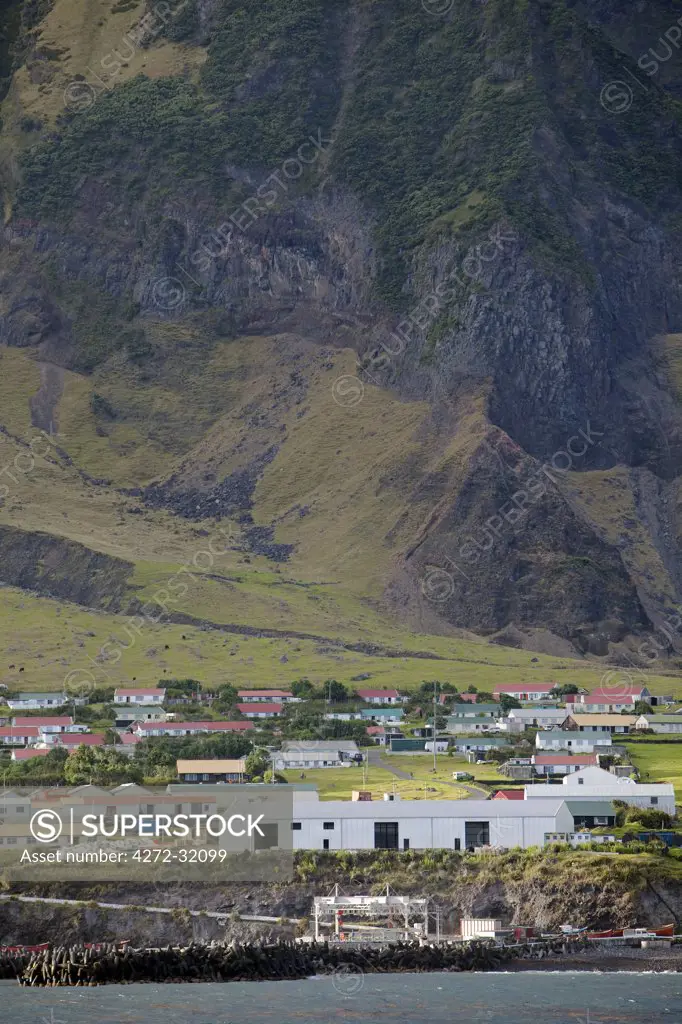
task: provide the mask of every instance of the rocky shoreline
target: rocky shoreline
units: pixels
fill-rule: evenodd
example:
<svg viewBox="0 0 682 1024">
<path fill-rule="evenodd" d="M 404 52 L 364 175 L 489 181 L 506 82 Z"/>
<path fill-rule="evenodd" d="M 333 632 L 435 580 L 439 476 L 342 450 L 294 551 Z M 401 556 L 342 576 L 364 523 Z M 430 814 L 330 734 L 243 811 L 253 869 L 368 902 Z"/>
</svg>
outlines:
<svg viewBox="0 0 682 1024">
<path fill-rule="evenodd" d="M 548 956 L 536 961 L 532 961 L 522 958 L 512 962 L 506 969 L 513 972 L 534 971 L 594 972 L 682 972 L 682 943 L 668 948 L 656 948 L 644 949 L 627 946 L 615 946 L 611 944 L 593 944 L 579 951 L 571 951 L 558 957 Z"/>
<path fill-rule="evenodd" d="M 480 941 L 434 944 L 398 943 L 387 946 L 354 946 L 323 943 L 304 943 L 282 940 L 272 943 L 215 943 L 142 950 L 120 945 L 53 947 L 38 951 L 8 950 L 0 954 L 0 980 L 17 980 L 21 986 L 96 986 L 105 984 L 222 982 L 301 979 L 315 975 L 332 975 L 345 985 L 364 974 L 387 973 L 548 970 L 575 971 L 675 971 L 682 970 L 682 947 L 657 951 L 588 946 L 585 940 L 558 939 L 540 943 L 503 947 Z"/>
</svg>

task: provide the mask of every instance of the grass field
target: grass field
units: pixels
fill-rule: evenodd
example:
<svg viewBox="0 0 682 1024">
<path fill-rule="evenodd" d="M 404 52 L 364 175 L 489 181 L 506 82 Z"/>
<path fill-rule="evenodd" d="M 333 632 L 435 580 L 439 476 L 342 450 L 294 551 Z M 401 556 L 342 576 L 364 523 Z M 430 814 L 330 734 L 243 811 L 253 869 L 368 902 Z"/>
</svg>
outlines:
<svg viewBox="0 0 682 1024">
<path fill-rule="evenodd" d="M 639 769 L 642 782 L 670 782 L 674 784 L 676 798 L 682 803 L 682 738 L 677 743 L 670 741 L 649 743 L 645 742 L 623 743 L 631 757 L 633 764 Z"/>
<path fill-rule="evenodd" d="M 475 765 L 471 765 L 461 756 L 437 755 L 435 774 L 433 770 L 433 754 L 386 754 L 381 757 L 382 762 L 403 771 L 412 772 L 415 780 L 424 783 L 431 784 L 435 781 L 442 783 L 452 783 L 452 772 L 467 771 L 477 779 L 483 780 L 483 773 L 477 774 Z M 489 773 L 491 778 L 496 775 L 494 767 Z"/>
<path fill-rule="evenodd" d="M 388 770 L 370 765 L 365 771 L 360 767 L 305 770 L 303 780 L 300 770 L 287 771 L 282 773 L 288 782 L 303 782 L 316 785 L 322 800 L 350 800 L 352 791 L 359 790 L 371 791 L 374 800 L 382 799 L 384 793 L 394 793 L 405 799 L 460 799 L 469 794 L 464 789 L 455 785 L 448 785 L 444 782 L 423 779 L 407 780 L 398 779 Z"/>
<path fill-rule="evenodd" d="M 231 617 L 224 608 L 214 617 L 222 622 L 282 629 L 283 637 L 258 637 L 193 626 L 146 622 L 140 633 L 131 635 L 128 616 L 88 610 L 74 604 L 35 596 L 13 587 L 0 587 L 0 618 L 3 628 L 0 682 L 14 689 L 37 690 L 61 686 L 68 675 L 78 672 L 102 686 L 136 682 L 141 686 L 166 678 L 194 678 L 210 687 L 226 682 L 280 687 L 304 676 L 316 684 L 333 677 L 351 688 L 361 685 L 352 679 L 361 674 L 371 676 L 365 685 L 413 690 L 423 681 L 437 679 L 465 690 L 470 683 L 486 691 L 497 683 L 545 679 L 576 682 L 587 687 L 597 686 L 604 671 L 598 666 L 540 655 L 533 664 L 534 653 L 470 640 L 415 635 L 388 624 L 382 641 L 390 648 L 432 652 L 434 658 L 371 655 L 285 634 L 292 626 L 283 609 L 274 608 L 276 600 L 285 604 L 288 589 L 297 596 L 291 607 L 294 620 L 301 587 L 273 585 L 274 595 L 266 594 L 267 586 L 248 582 L 243 593 L 238 583 L 230 584 Z M 364 630 L 359 619 L 356 633 L 348 620 L 336 623 L 316 612 L 315 624 L 340 641 L 366 639 L 369 631 L 378 640 L 378 622 L 369 611 L 363 622 L 373 624 Z M 650 685 L 654 692 L 673 688 L 671 677 L 651 677 Z M 191 614 L 195 608 L 190 595 L 176 609 Z M 103 661 L 98 654 L 105 643 L 111 657 Z M 268 608 L 273 609 L 273 618 L 268 620 Z"/>
<path fill-rule="evenodd" d="M 224 682 L 279 687 L 305 675 L 315 684 L 332 677 L 353 687 L 355 676 L 369 675 L 371 686 L 412 690 L 428 679 L 489 691 L 499 682 L 572 682 L 590 689 L 600 684 L 608 665 L 500 646 L 433 619 L 448 635 L 429 635 L 429 623 L 407 613 L 404 625 L 382 604 L 383 587 L 394 568 L 395 552 L 412 537 L 428 510 L 405 500 L 415 461 L 431 472 L 452 474 L 453 486 L 482 430 L 483 414 L 473 402 L 468 425 L 441 451 L 434 435 L 418 442 L 426 408 L 373 388 L 351 417 L 329 398 L 335 374 L 353 371 L 355 354 L 341 349 L 331 362 L 288 337 L 242 339 L 210 345 L 196 367 L 187 367 L 186 349 L 192 325 L 151 323 L 149 329 L 164 358 L 157 378 L 140 380 L 129 366 L 111 365 L 86 377 L 65 370 L 55 412 L 58 444 L 69 458 L 50 452 L 29 471 L 18 473 L 0 507 L 0 523 L 26 532 L 16 556 L 30 562 L 33 536 L 41 532 L 132 563 L 123 599 L 150 601 L 213 540 L 223 551 L 208 571 L 192 570 L 185 595 L 173 603 L 172 611 L 203 621 L 207 628 L 148 622 L 131 640 L 127 617 L 0 586 L 0 619 L 4 627 L 0 658 L 0 684 L 28 690 L 58 687 L 74 672 L 99 685 L 148 684 L 163 678 L 191 676 L 211 687 Z M 266 468 L 254 492 L 254 522 L 277 524 L 276 541 L 297 543 L 290 562 L 278 565 L 244 548 L 242 526 L 227 520 L 197 524 L 163 510 L 140 507 L 139 498 L 121 493 L 119 486 L 181 471 L 187 486 L 198 484 L 207 469 L 215 480 L 238 469 L 273 437 L 266 427 L 252 421 L 251 405 L 269 409 L 281 369 L 294 353 L 308 382 L 305 417 L 286 389 L 277 399 L 277 420 L 286 432 L 286 445 Z M 0 410 L 9 434 L 0 434 L 0 466 L 11 466 L 25 450 L 15 438 L 32 439 L 29 402 L 40 387 L 41 371 L 26 350 L 1 349 Z M 652 692 L 682 694 L 680 674 L 641 674 Z M 117 417 L 103 426 L 91 407 L 96 392 L 115 408 Z M 230 627 L 277 630 L 283 635 L 273 638 L 241 635 Z M 383 651 L 367 654 L 342 648 L 341 643 L 382 645 Z M 91 486 L 77 470 L 111 481 L 111 486 Z M 107 571 L 103 571 L 99 606 L 107 607 Z M 54 561 L 63 580 L 70 575 L 55 551 Z M 402 526 L 388 544 L 386 522 Z M 112 655 L 104 662 L 98 653 L 105 643 Z M 294 633 L 312 634 L 316 639 L 299 639 Z M 231 531 L 227 542 L 217 529 Z"/>
</svg>

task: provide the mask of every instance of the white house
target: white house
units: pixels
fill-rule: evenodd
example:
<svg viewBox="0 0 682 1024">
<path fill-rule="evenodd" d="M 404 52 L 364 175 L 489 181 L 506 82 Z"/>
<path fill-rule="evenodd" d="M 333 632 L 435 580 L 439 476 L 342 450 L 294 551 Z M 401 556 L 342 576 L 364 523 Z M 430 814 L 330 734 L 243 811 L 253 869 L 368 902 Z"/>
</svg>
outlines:
<svg viewBox="0 0 682 1024">
<path fill-rule="evenodd" d="M 673 715 L 648 714 L 640 716 L 635 723 L 635 729 L 649 729 L 656 733 L 665 734 L 682 734 L 682 718 L 677 718 Z"/>
<path fill-rule="evenodd" d="M 566 710 L 561 708 L 523 708 L 519 709 L 511 709 L 502 724 L 510 725 L 509 731 L 521 731 L 526 728 L 550 728 L 560 726 L 566 717 Z"/>
<path fill-rule="evenodd" d="M 403 702 L 404 698 L 394 689 L 383 690 L 377 689 L 361 689 L 356 691 L 356 695 L 362 700 L 368 703 L 379 705 L 389 705 Z"/>
<path fill-rule="evenodd" d="M 618 777 L 603 769 L 594 766 L 585 768 L 565 776 L 560 786 L 545 784 L 533 784 L 524 786 L 525 801 L 538 798 L 544 799 L 556 795 L 557 791 L 561 792 L 567 799 L 576 798 L 581 801 L 620 800 L 631 805 L 646 808 L 654 807 L 669 814 L 675 814 L 675 801 L 674 788 L 671 783 L 639 784 L 628 778 Z"/>
<path fill-rule="evenodd" d="M 318 768 L 337 767 L 350 763 L 350 758 L 344 751 L 333 745 L 331 740 L 326 746 L 317 750 L 305 750 L 293 749 L 274 752 L 272 756 L 276 772 L 290 769 L 304 769 L 309 770 Z"/>
<path fill-rule="evenodd" d="M 577 771 L 589 765 L 598 765 L 598 757 L 597 753 L 585 754 L 573 754 L 566 752 L 553 754 L 536 754 L 530 759 L 538 775 L 563 775 Z"/>
<path fill-rule="evenodd" d="M 449 745 L 449 741 L 436 739 L 436 753 L 443 753 L 447 752 Z M 425 751 L 429 753 L 433 753 L 434 740 L 425 740 Z"/>
<path fill-rule="evenodd" d="M 359 712 L 331 712 L 324 715 L 324 720 L 332 720 L 347 721 L 362 720 L 362 713 L 358 711 Z"/>
<path fill-rule="evenodd" d="M 144 738 L 161 736 L 178 737 L 226 732 L 245 732 L 254 729 L 253 723 L 248 721 L 217 721 L 161 722 L 135 722 L 131 732 Z"/>
<path fill-rule="evenodd" d="M 292 830 L 295 849 L 366 850 L 378 849 L 415 850 L 441 848 L 455 850 L 485 847 L 526 847 L 544 844 L 545 833 L 573 831 L 573 818 L 560 794 L 542 801 L 443 800 L 423 801 L 394 800 L 374 801 L 320 801 L 317 793 L 295 792 Z"/>
<path fill-rule="evenodd" d="M 257 702 L 266 703 L 279 703 L 279 704 L 300 702 L 302 698 L 294 697 L 291 692 L 278 689 L 266 689 L 262 690 L 240 690 L 237 695 L 240 702 L 247 703 Z"/>
<path fill-rule="evenodd" d="M 458 752 L 465 753 L 470 751 L 485 752 L 493 749 L 497 749 L 509 745 L 509 739 L 495 736 L 488 737 L 475 737 L 453 741 L 453 745 Z"/>
<path fill-rule="evenodd" d="M 446 721 L 445 731 L 450 734 L 465 734 L 494 733 L 499 732 L 498 720 L 490 718 L 477 719 L 467 717 L 449 716 Z"/>
<path fill-rule="evenodd" d="M 53 693 L 21 693 L 14 697 L 7 698 L 6 703 L 13 710 L 37 710 L 45 708 L 61 707 L 68 702 L 73 704 L 73 700 L 63 692 L 55 692 Z M 82 699 L 75 702 L 78 703 L 83 703 Z"/>
<path fill-rule="evenodd" d="M 493 690 L 493 695 L 499 699 L 503 694 L 514 698 L 519 701 L 540 701 L 548 699 L 553 688 L 556 684 L 549 682 L 535 682 L 532 683 L 496 684 Z"/>
<path fill-rule="evenodd" d="M 16 728 L 20 728 L 25 726 L 38 728 L 41 734 L 55 734 L 67 732 L 73 733 L 84 732 L 88 732 L 88 726 L 84 724 L 75 724 L 71 716 L 49 716 L 45 717 L 39 716 L 19 716 L 12 719 L 12 725 Z"/>
<path fill-rule="evenodd" d="M 152 688 L 116 688 L 114 695 L 114 704 L 128 704 L 149 705 L 162 704 L 166 695 L 165 689 L 154 687 Z"/>
<path fill-rule="evenodd" d="M 235 705 L 239 712 L 247 718 L 251 719 L 258 718 L 271 718 L 279 716 L 282 712 L 284 706 L 280 703 L 248 702 Z"/>
<path fill-rule="evenodd" d="M 649 690 L 640 684 L 632 683 L 633 684 L 624 683 L 618 687 L 610 688 L 599 687 L 588 694 L 580 694 L 572 706 L 575 713 L 619 713 L 624 711 L 633 712 L 637 701 L 649 701 L 651 696 Z"/>
<path fill-rule="evenodd" d="M 545 731 L 537 731 L 535 745 L 538 752 L 547 751 L 566 751 L 576 753 L 593 753 L 598 746 L 600 752 L 606 752 L 612 744 L 612 738 L 610 733 L 587 734 L 574 731 L 549 730 Z"/>
<path fill-rule="evenodd" d="M 40 730 L 34 725 L 28 726 L 14 727 L 10 726 L 4 727 L 0 727 L 0 745 L 21 747 L 32 746 L 39 742 L 41 738 Z"/>
<path fill-rule="evenodd" d="M 370 722 L 383 723 L 396 723 L 402 721 L 404 714 L 404 709 L 395 707 L 383 708 L 375 707 L 361 711 L 361 719 Z"/>
<path fill-rule="evenodd" d="M 462 704 L 454 702 L 449 713 L 449 717 L 466 718 L 474 717 L 496 719 L 502 717 L 502 711 L 498 703 L 488 704 L 484 703 L 466 704 Z"/>
<path fill-rule="evenodd" d="M 129 704 L 116 709 L 115 727 L 123 727 L 138 721 L 166 722 L 168 714 L 160 705 L 146 705 L 136 706 Z"/>
<path fill-rule="evenodd" d="M 632 715 L 608 714 L 573 713 L 567 716 L 561 727 L 565 730 L 576 731 L 583 733 L 605 733 L 625 735 L 633 730 L 637 721 L 637 717 Z"/>
</svg>

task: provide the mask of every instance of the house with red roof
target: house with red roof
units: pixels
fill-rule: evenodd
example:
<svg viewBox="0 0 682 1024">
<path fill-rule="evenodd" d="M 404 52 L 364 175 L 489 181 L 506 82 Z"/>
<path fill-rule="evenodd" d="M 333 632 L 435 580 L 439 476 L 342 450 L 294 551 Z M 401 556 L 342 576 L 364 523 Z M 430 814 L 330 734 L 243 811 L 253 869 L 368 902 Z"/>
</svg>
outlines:
<svg viewBox="0 0 682 1024">
<path fill-rule="evenodd" d="M 41 738 L 41 734 L 39 730 L 35 725 L 23 726 L 16 727 L 12 726 L 0 727 L 0 745 L 23 747 L 33 745 L 39 742 Z"/>
<path fill-rule="evenodd" d="M 574 712 L 619 714 L 624 711 L 633 713 L 637 701 L 650 702 L 651 695 L 649 690 L 644 686 L 638 683 L 628 683 L 624 682 L 613 687 L 599 687 L 588 694 L 581 694 L 578 699 L 573 705 Z"/>
<path fill-rule="evenodd" d="M 76 724 L 71 716 L 18 716 L 12 719 L 13 727 L 31 726 L 35 726 L 44 734 L 51 734 L 67 732 L 88 732 L 88 726 L 84 724 Z"/>
<path fill-rule="evenodd" d="M 553 754 L 535 754 L 530 760 L 538 775 L 566 775 L 589 766 L 599 766 L 599 753 L 573 755 L 569 752 Z"/>
<path fill-rule="evenodd" d="M 114 704 L 127 704 L 150 705 L 163 703 L 166 693 L 165 689 L 156 687 L 149 687 L 145 688 L 116 688 L 114 695 Z"/>
<path fill-rule="evenodd" d="M 131 757 L 133 756 L 136 746 L 142 741 L 143 737 L 137 734 L 127 732 L 119 733 L 119 743 L 115 746 L 116 751 Z"/>
<path fill-rule="evenodd" d="M 282 712 L 284 706 L 280 703 L 252 702 L 236 704 L 237 710 L 247 718 L 271 718 L 279 716 Z"/>
<path fill-rule="evenodd" d="M 238 691 L 238 697 L 241 702 L 248 703 L 253 703 L 257 702 L 266 703 L 284 703 L 299 702 L 301 699 L 294 696 L 291 692 L 278 689 L 264 689 L 262 690 L 242 690 Z"/>
<path fill-rule="evenodd" d="M 506 789 L 504 790 L 498 790 L 491 799 L 498 800 L 524 800 L 524 791 L 520 789 Z"/>
<path fill-rule="evenodd" d="M 82 745 L 92 747 L 100 746 L 104 745 L 104 736 L 100 734 L 84 733 L 60 733 L 62 734 L 47 735 L 43 737 L 43 742 L 52 747 L 64 747 L 71 751 L 75 750 Z"/>
<path fill-rule="evenodd" d="M 382 690 L 384 689 L 360 689 L 356 691 L 356 696 L 365 702 L 377 705 L 389 705 L 403 702 L 404 699 L 396 689 Z"/>
<path fill-rule="evenodd" d="M 38 757 L 43 757 L 50 753 L 50 749 L 46 748 L 27 747 L 25 748 L 12 749 L 11 758 L 14 761 L 23 761 Z"/>
<path fill-rule="evenodd" d="M 553 688 L 557 684 L 550 682 L 536 682 L 533 683 L 496 684 L 493 690 L 493 696 L 498 700 L 502 694 L 510 696 L 519 701 L 538 701 L 548 699 Z"/>
</svg>

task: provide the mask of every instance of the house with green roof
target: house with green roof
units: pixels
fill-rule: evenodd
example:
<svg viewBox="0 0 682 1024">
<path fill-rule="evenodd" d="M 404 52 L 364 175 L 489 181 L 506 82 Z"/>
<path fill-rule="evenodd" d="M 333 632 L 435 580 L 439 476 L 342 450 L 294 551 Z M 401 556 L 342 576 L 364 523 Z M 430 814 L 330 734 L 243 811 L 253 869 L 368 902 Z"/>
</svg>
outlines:
<svg viewBox="0 0 682 1024">
<path fill-rule="evenodd" d="M 635 723 L 635 729 L 649 729 L 656 733 L 665 734 L 682 734 L 682 715 L 662 714 L 646 714 L 640 716 Z"/>
</svg>

